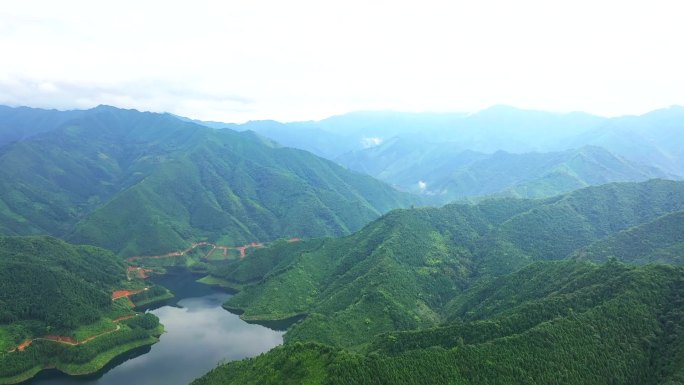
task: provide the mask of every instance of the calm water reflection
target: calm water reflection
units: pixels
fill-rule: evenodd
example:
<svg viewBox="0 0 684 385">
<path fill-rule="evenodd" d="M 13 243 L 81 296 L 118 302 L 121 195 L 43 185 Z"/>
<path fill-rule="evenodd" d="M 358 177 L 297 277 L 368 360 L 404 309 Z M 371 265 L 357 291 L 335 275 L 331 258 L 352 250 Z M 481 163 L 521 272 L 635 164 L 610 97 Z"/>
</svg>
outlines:
<svg viewBox="0 0 684 385">
<path fill-rule="evenodd" d="M 127 355 L 94 376 L 77 378 L 67 376 L 53 370 L 43 372 L 26 384 L 32 385 L 125 385 L 129 384 L 142 385 L 176 385 L 187 384 L 213 368 L 220 362 L 226 360 L 234 360 L 257 355 L 281 343 L 283 332 L 277 332 L 262 326 L 244 323 L 238 316 L 221 309 L 221 305 L 230 295 L 194 282 L 195 278 L 188 274 L 167 276 L 156 279 L 159 283 L 171 289 L 177 296 L 172 303 L 150 311 L 158 316 L 165 327 L 166 333 L 162 335 L 160 342 L 149 348 L 142 348 Z"/>
</svg>

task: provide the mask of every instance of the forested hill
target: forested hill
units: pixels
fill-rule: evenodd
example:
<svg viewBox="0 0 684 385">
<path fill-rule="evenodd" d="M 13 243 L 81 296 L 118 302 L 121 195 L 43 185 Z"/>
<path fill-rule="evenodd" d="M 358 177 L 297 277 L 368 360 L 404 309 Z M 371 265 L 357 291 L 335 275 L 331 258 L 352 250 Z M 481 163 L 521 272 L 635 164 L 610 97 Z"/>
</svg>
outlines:
<svg viewBox="0 0 684 385">
<path fill-rule="evenodd" d="M 111 307 L 111 291 L 119 286 L 126 278 L 124 264 L 109 251 L 91 246 L 75 246 L 51 237 L 36 236 L 34 237 L 0 237 L 0 325 L 11 324 L 14 329 L 30 328 L 24 331 L 29 335 L 38 335 L 70 330 L 80 325 L 91 323 L 99 319 L 103 312 Z"/>
<path fill-rule="evenodd" d="M 547 200 L 492 199 L 476 205 L 451 204 L 441 208 L 427 208 L 392 211 L 351 236 L 335 239 L 306 241 L 299 244 L 280 244 L 255 253 L 242 263 L 214 271 L 214 275 L 242 287 L 242 291 L 230 299 L 226 306 L 243 310 L 245 319 L 277 319 L 307 313 L 307 318 L 293 326 L 286 336 L 287 340 L 317 341 L 337 346 L 356 347 L 381 332 L 439 326 L 445 316 L 445 306 L 472 285 L 513 272 L 535 261 L 564 259 L 572 256 L 574 252 L 628 228 L 655 221 L 660 217 L 684 209 L 684 182 L 654 180 L 642 183 L 613 184 L 588 188 Z M 594 255 L 586 253 L 586 258 L 591 259 Z M 598 261 L 605 258 L 596 254 Z"/>
<path fill-rule="evenodd" d="M 87 111 L 46 132 L 0 148 L 0 232 L 7 234 L 51 234 L 77 242 L 102 246 L 126 255 L 164 252 L 185 246 L 192 240 L 203 238 L 233 244 L 290 236 L 311 237 L 349 234 L 390 209 L 410 205 L 413 199 L 368 176 L 348 171 L 333 163 L 303 151 L 280 147 L 250 132 L 240 133 L 229 130 L 215 130 L 180 120 L 168 114 L 145 113 L 103 106 Z"/>
<path fill-rule="evenodd" d="M 244 311 L 242 318 L 259 321 L 305 315 L 304 319 L 291 326 L 285 336 L 285 345 L 256 358 L 223 365 L 193 384 L 279 384 L 283 383 L 348 384 L 680 384 L 684 381 L 684 268 L 664 265 L 627 266 L 618 260 L 642 262 L 657 260 L 665 249 L 676 255 L 684 230 L 679 219 L 684 203 L 684 182 L 656 180 L 641 183 L 619 183 L 583 189 L 558 197 L 541 200 L 493 199 L 474 205 L 451 204 L 443 207 L 392 211 L 349 237 L 277 244 L 252 254 L 248 260 L 213 271 L 214 275 L 242 290 L 225 304 L 228 309 Z M 630 241 L 625 249 L 616 246 L 626 236 Z M 640 245 L 633 233 L 645 237 Z M 657 231 L 662 226 L 672 226 L 669 231 Z M 630 244 L 642 246 L 632 252 Z"/>
<path fill-rule="evenodd" d="M 679 211 L 656 218 L 644 224 L 632 227 L 595 242 L 583 249 L 574 253 L 574 257 L 578 259 L 585 259 L 589 258 L 596 261 L 605 261 L 612 257 L 635 263 L 642 263 L 657 262 L 684 265 L 684 211 Z"/>
<path fill-rule="evenodd" d="M 44 368 L 55 368 L 66 373 L 75 374 L 89 373 L 99 369 L 116 356 L 127 350 L 154 343 L 162 330 L 155 314 L 134 314 L 128 300 L 113 300 L 113 291 L 125 288 L 142 288 L 143 283 L 127 280 L 126 267 L 121 259 L 108 250 L 91 246 L 76 246 L 55 238 L 45 236 L 7 237 L 0 236 L 0 384 L 12 384 L 28 380 Z"/>
<path fill-rule="evenodd" d="M 623 384 L 674 385 L 684 383 L 684 326 L 684 271 L 681 267 L 657 266 L 630 267 L 613 261 L 601 266 L 573 261 L 536 263 L 518 272 L 466 291 L 449 311 L 449 320 L 438 327 L 382 334 L 371 338 L 362 350 L 353 352 L 312 342 L 287 344 L 258 357 L 221 366 L 195 381 L 193 385 L 346 384 L 428 385 L 455 384 L 576 384 L 586 385 Z"/>
</svg>

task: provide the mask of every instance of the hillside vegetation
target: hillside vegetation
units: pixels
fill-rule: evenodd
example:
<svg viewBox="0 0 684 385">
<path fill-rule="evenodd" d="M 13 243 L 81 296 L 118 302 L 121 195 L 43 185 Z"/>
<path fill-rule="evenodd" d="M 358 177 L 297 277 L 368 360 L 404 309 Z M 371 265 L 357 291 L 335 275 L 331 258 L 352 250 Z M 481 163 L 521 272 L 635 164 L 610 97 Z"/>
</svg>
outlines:
<svg viewBox="0 0 684 385">
<path fill-rule="evenodd" d="M 619 257 L 621 260 L 640 264 L 654 262 L 684 265 L 684 212 L 679 211 L 658 218 L 654 220 L 619 232 L 604 239 L 595 242 L 574 254 L 577 259 L 591 259 L 597 261 L 605 261 L 612 257 Z"/>
<path fill-rule="evenodd" d="M 349 237 L 277 245 L 257 251 L 241 263 L 215 270 L 211 273 L 243 290 L 226 303 L 226 308 L 243 310 L 244 319 L 284 319 L 299 314 L 309 314 L 304 320 L 294 325 L 285 336 L 287 341 L 316 341 L 355 349 L 377 333 L 437 326 L 443 319 L 443 307 L 473 285 L 513 272 L 535 261 L 566 259 L 574 252 L 628 228 L 650 222 L 684 207 L 684 183 L 655 180 L 639 184 L 614 184 L 584 189 L 563 196 L 541 200 L 492 199 L 473 205 L 453 204 L 439 208 L 428 208 L 392 211 Z"/>
<path fill-rule="evenodd" d="M 684 204 L 684 182 L 653 180 L 648 182 L 615 184 L 592 187 L 544 200 L 490 199 L 475 205 L 452 204 L 443 207 L 392 211 L 348 237 L 290 244 L 283 242 L 258 251 L 239 264 L 216 269 L 212 274 L 242 289 L 224 305 L 249 320 L 285 319 L 299 313 L 307 316 L 289 328 L 284 345 L 258 357 L 221 366 L 196 381 L 194 385 L 215 384 L 599 384 L 681 384 L 684 379 L 684 268 L 664 265 L 629 266 L 617 260 L 644 262 L 654 260 L 649 253 L 679 242 L 683 230 L 677 220 Z M 652 247 L 638 252 L 649 257 L 635 259 L 617 249 L 609 258 L 591 251 L 596 245 L 638 230 L 652 229 L 662 223 L 675 228 L 645 240 Z"/>
<path fill-rule="evenodd" d="M 70 373 L 83 374 L 96 371 L 117 355 L 138 346 L 154 343 L 161 330 L 157 318 L 153 314 L 136 316 L 128 307 L 112 299 L 112 291 L 128 284 L 123 263 L 110 251 L 90 246 L 73 246 L 55 238 L 34 236 L 30 237 L 0 237 L 0 383 L 12 383 L 30 378 L 45 366 L 53 366 Z M 86 343 L 78 343 L 89 338 L 93 340 Z"/>
<path fill-rule="evenodd" d="M 684 329 L 681 324 L 684 313 L 684 270 L 680 267 L 658 266 L 631 267 L 613 262 L 601 266 L 573 261 L 537 263 L 512 274 L 467 290 L 446 312 L 448 321 L 432 328 L 382 334 L 372 338 L 362 351 L 353 352 L 312 342 L 287 344 L 258 357 L 220 366 L 196 381 L 192 385 L 223 384 L 507 384 L 678 384 L 684 383 Z"/>
<path fill-rule="evenodd" d="M 123 255 L 154 254 L 182 248 L 194 240 L 205 239 L 226 244 L 240 244 L 286 237 L 316 237 L 349 234 L 390 209 L 410 204 L 414 200 L 367 176 L 355 173 L 303 151 L 280 147 L 252 133 L 239 133 L 229 130 L 218 131 L 180 120 L 168 114 L 143 113 L 102 106 L 88 111 L 50 131 L 4 147 L 0 151 L 0 232 L 11 235 L 48 234 L 63 237 L 71 241 L 105 247 Z"/>
</svg>

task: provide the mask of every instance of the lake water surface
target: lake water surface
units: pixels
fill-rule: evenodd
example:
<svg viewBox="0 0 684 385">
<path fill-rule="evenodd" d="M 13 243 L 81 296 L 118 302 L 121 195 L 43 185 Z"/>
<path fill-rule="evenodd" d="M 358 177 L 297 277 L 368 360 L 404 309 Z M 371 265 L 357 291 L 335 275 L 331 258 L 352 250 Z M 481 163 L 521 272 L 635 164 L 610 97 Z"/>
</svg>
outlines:
<svg viewBox="0 0 684 385">
<path fill-rule="evenodd" d="M 234 360 L 254 356 L 282 343 L 283 332 L 275 331 L 259 325 L 249 324 L 243 321 L 237 316 L 223 309 L 220 305 L 231 295 L 195 282 L 196 277 L 185 273 L 168 275 L 153 279 L 158 283 L 172 290 L 177 297 L 165 305 L 150 311 L 159 317 L 166 330 L 157 344 L 132 351 L 114 361 L 97 374 L 83 377 L 71 377 L 54 370 L 45 371 L 24 384 L 33 385 L 185 385 L 212 369 L 220 362 Z"/>
</svg>

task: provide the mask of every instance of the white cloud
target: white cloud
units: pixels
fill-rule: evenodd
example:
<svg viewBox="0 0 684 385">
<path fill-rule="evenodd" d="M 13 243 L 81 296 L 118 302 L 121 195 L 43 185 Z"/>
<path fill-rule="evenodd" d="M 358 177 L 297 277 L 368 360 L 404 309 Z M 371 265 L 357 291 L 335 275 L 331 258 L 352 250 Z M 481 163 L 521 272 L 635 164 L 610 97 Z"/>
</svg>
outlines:
<svg viewBox="0 0 684 385">
<path fill-rule="evenodd" d="M 0 13 L 0 82 L 0 103 L 35 105 L 35 101 L 58 107 L 81 107 L 87 104 L 119 102 L 142 109 L 162 109 L 203 119 L 232 120 L 271 118 L 286 120 L 318 118 L 357 109 L 430 110 L 472 111 L 494 104 L 556 110 L 582 110 L 609 115 L 641 112 L 672 104 L 684 104 L 684 52 L 680 48 L 684 25 L 679 19 L 681 4 L 676 0 L 551 2 L 538 0 L 458 2 L 442 0 L 406 1 L 236 1 L 143 1 L 123 0 L 119 2 L 8 0 Z M 60 92 L 62 83 L 71 84 L 71 93 Z M 57 87 L 27 87 L 25 81 Z"/>
<path fill-rule="evenodd" d="M 379 137 L 365 137 L 361 139 L 361 144 L 364 148 L 368 148 L 380 145 L 383 141 L 383 139 Z"/>
<path fill-rule="evenodd" d="M 425 191 L 427 187 L 427 183 L 421 180 L 421 181 L 418 182 L 418 187 L 421 193 Z"/>
</svg>

